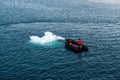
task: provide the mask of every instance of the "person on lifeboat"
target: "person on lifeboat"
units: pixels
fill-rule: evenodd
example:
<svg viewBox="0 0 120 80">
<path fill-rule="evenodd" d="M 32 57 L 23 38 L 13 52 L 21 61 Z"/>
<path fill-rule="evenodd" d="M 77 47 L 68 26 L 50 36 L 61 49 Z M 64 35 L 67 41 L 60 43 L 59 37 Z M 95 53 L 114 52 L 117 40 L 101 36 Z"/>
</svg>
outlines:
<svg viewBox="0 0 120 80">
<path fill-rule="evenodd" d="M 77 44 L 78 43 L 80 51 L 82 48 L 82 41 L 79 37 Z"/>
</svg>

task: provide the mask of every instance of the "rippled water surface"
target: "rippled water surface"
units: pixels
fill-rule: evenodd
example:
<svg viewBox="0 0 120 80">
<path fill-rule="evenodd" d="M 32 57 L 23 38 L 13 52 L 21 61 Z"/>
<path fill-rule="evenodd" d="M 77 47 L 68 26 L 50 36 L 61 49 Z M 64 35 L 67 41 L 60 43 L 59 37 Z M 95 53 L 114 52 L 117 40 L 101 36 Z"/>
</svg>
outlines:
<svg viewBox="0 0 120 80">
<path fill-rule="evenodd" d="M 5 1 L 1 0 L 0 7 L 0 64 L 0 80 L 119 80 L 120 68 L 120 21 L 119 23 L 120 17 L 120 10 L 119 12 L 120 7 L 115 5 L 114 6 L 106 4 L 99 3 L 95 3 L 85 0 L 86 1 L 78 0 L 73 1 L 63 0 L 59 1 L 53 0 L 26 0 L 19 1 L 15 0 L 10 1 L 6 0 Z M 82 52 L 82 60 L 79 59 L 79 55 L 64 48 L 64 42 L 53 42 L 42 45 L 38 43 L 30 43 L 30 36 L 35 35 L 41 37 L 48 31 L 53 33 L 56 35 L 61 36 L 66 39 L 67 38 L 71 38 L 76 40 L 80 37 L 83 41 L 83 43 L 87 45 L 89 49 L 89 52 Z"/>
</svg>

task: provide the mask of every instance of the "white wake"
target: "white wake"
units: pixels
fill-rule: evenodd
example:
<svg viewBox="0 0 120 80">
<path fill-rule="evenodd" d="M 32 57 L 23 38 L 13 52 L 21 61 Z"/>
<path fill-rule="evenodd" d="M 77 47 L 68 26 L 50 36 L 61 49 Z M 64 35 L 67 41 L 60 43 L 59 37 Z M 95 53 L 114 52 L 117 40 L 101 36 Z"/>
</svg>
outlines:
<svg viewBox="0 0 120 80">
<path fill-rule="evenodd" d="M 54 33 L 48 31 L 46 32 L 45 32 L 43 37 L 35 36 L 30 36 L 30 42 L 38 43 L 43 44 L 55 41 L 60 40 L 65 40 L 63 37 L 55 35 Z"/>
</svg>

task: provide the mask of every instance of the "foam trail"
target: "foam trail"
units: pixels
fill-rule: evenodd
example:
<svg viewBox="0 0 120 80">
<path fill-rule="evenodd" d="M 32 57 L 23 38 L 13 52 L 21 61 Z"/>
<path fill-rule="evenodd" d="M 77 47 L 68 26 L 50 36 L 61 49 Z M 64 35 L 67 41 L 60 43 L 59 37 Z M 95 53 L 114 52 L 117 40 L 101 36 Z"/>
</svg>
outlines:
<svg viewBox="0 0 120 80">
<path fill-rule="evenodd" d="M 34 36 L 30 36 L 30 42 L 38 43 L 43 44 L 55 41 L 60 40 L 65 40 L 63 37 L 59 36 L 56 35 L 51 32 L 47 31 L 48 32 L 45 32 L 43 37 Z"/>
</svg>

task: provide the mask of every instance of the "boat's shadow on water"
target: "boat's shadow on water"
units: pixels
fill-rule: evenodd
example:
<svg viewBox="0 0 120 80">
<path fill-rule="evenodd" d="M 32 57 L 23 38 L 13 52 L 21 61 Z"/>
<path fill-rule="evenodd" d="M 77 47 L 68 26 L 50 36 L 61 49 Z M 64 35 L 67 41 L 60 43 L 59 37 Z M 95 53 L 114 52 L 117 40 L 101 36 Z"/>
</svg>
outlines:
<svg viewBox="0 0 120 80">
<path fill-rule="evenodd" d="M 70 49 L 65 47 L 65 49 L 73 54 L 75 54 L 77 58 L 77 60 L 81 61 L 83 57 L 83 54 L 87 54 L 85 53 L 89 52 L 89 50 L 87 51 L 76 52 Z"/>
<path fill-rule="evenodd" d="M 82 60 L 83 56 L 83 54 L 86 54 L 86 52 L 82 52 L 78 53 L 74 53 L 77 55 L 77 59 L 80 60 Z M 87 52 L 88 52 L 88 51 L 87 50 Z"/>
</svg>

